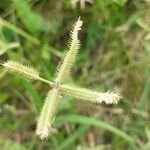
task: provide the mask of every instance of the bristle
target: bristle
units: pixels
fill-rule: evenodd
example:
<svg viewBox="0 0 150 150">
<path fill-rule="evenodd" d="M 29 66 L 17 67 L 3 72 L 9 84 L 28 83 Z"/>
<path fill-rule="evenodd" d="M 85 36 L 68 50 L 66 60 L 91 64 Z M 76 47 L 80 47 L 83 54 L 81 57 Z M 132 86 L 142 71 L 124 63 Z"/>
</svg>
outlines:
<svg viewBox="0 0 150 150">
<path fill-rule="evenodd" d="M 8 61 L 3 64 L 3 65 L 6 69 L 7 70 L 13 73 L 16 73 L 22 76 L 24 76 L 30 79 L 31 79 L 35 80 L 39 78 L 39 72 L 32 68 L 26 66 L 17 62 L 12 61 Z"/>
</svg>

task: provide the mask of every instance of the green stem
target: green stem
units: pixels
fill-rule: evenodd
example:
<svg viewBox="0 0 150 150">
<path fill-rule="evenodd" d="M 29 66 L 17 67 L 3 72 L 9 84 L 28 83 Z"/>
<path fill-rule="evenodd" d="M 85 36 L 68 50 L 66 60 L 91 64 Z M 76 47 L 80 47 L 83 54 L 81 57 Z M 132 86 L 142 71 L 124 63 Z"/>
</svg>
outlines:
<svg viewBox="0 0 150 150">
<path fill-rule="evenodd" d="M 25 38 L 32 42 L 36 44 L 40 44 L 40 41 L 36 38 L 32 36 L 26 32 L 20 29 L 14 25 L 6 21 L 0 17 L 0 24 L 16 32 Z"/>
<path fill-rule="evenodd" d="M 51 86 L 55 85 L 54 84 L 54 82 L 52 82 L 41 77 L 39 77 L 38 80 L 39 80 L 50 85 Z"/>
</svg>

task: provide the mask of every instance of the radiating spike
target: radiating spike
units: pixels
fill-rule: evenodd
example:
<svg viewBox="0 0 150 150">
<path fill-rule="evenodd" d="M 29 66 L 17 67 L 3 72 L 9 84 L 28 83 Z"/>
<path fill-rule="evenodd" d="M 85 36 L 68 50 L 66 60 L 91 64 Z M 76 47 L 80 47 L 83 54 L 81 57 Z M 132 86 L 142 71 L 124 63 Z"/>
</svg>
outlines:
<svg viewBox="0 0 150 150">
<path fill-rule="evenodd" d="M 117 104 L 118 102 L 121 98 L 121 96 L 118 96 L 120 95 L 115 93 L 109 92 L 99 92 L 84 88 L 76 87 L 77 86 L 62 85 L 61 88 L 62 93 L 67 95 L 72 96 L 75 98 L 82 100 L 86 102 L 99 103 L 105 102 L 107 104 Z"/>
<path fill-rule="evenodd" d="M 71 39 L 69 41 L 68 51 L 65 57 L 63 62 L 62 63 L 62 64 L 59 69 L 55 79 L 55 82 L 60 83 L 60 84 L 64 82 L 64 81 L 67 77 L 70 71 L 72 66 L 73 66 L 76 56 L 77 53 L 79 49 L 80 45 L 80 43 L 78 37 L 78 33 L 80 29 L 81 31 L 82 21 L 80 20 L 80 16 L 79 18 L 75 24 L 74 23 L 72 30 L 71 28 L 70 35 Z"/>
<path fill-rule="evenodd" d="M 3 65 L 6 69 L 7 70 L 13 73 L 16 73 L 22 76 L 24 76 L 32 80 L 32 79 L 35 80 L 39 78 L 39 72 L 34 69 L 30 67 L 28 67 L 24 65 L 14 61 L 8 61 L 3 64 Z"/>
<path fill-rule="evenodd" d="M 46 97 L 44 105 L 42 109 L 41 114 L 38 121 L 37 125 L 36 134 L 40 136 L 41 139 L 47 138 L 49 134 L 50 134 L 50 135 L 55 133 L 56 131 L 57 130 L 52 127 L 54 120 L 57 109 L 57 107 L 59 103 L 60 97 L 60 93 L 58 89 L 53 88 L 53 89 L 49 91 L 47 97 Z"/>
</svg>

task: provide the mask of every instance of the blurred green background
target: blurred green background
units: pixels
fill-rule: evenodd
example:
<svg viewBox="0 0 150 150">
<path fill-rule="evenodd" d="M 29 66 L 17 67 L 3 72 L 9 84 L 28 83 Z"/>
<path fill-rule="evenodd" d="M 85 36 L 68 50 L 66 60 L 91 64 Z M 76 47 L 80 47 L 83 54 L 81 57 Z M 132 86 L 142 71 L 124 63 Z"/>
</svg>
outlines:
<svg viewBox="0 0 150 150">
<path fill-rule="evenodd" d="M 22 62 L 37 69 L 41 72 L 41 76 L 51 81 L 59 62 L 64 56 L 68 42 L 70 28 L 80 15 L 84 23 L 80 34 L 81 46 L 76 63 L 73 68 L 71 73 L 72 77 L 67 82 L 104 91 L 113 91 L 121 93 L 123 98 L 118 105 L 109 105 L 102 104 L 100 105 L 85 103 L 70 97 L 63 97 L 60 107 L 57 114 L 55 126 L 58 130 L 57 134 L 50 137 L 46 140 L 42 141 L 35 135 L 36 121 L 49 88 L 48 86 L 40 82 L 29 82 L 17 76 L 8 74 L 0 66 L 0 149 L 3 150 L 103 150 L 149 150 L 150 148 L 150 85 L 150 0 L 82 0 L 80 1 L 72 0 L 0 0 L 0 61 L 1 63 L 10 59 Z"/>
</svg>

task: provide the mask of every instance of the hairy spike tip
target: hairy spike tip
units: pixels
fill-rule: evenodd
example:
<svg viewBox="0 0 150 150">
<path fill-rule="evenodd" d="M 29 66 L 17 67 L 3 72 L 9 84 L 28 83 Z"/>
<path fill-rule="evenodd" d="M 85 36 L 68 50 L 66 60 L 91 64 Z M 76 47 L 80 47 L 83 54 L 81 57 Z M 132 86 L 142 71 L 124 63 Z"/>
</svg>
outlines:
<svg viewBox="0 0 150 150">
<path fill-rule="evenodd" d="M 3 65 L 6 69 L 7 70 L 13 73 L 17 73 L 18 74 L 26 77 L 32 80 L 32 79 L 35 80 L 39 78 L 39 72 L 32 68 L 26 66 L 17 62 L 12 61 L 8 61 L 3 64 Z"/>
<path fill-rule="evenodd" d="M 82 22 L 80 19 L 80 16 L 79 18 L 75 23 L 72 28 L 70 34 L 70 38 L 68 47 L 68 51 L 61 66 L 60 66 L 56 76 L 55 82 L 63 83 L 64 81 L 67 77 L 75 61 L 78 50 L 79 50 L 80 44 L 78 37 L 79 30 L 81 30 Z"/>
<path fill-rule="evenodd" d="M 81 27 L 83 23 L 83 22 L 80 18 L 82 17 L 79 17 L 76 23 L 75 24 L 75 25 L 77 29 L 77 30 L 81 30 Z"/>
<path fill-rule="evenodd" d="M 109 91 L 105 93 L 100 93 L 98 97 L 97 98 L 97 102 L 101 102 L 99 103 L 104 102 L 107 104 L 114 104 L 112 103 L 117 104 L 120 99 L 122 98 L 119 94 L 115 93 L 110 93 Z"/>
<path fill-rule="evenodd" d="M 99 92 L 84 88 L 82 88 L 74 86 L 62 85 L 62 90 L 61 88 L 62 93 L 67 95 L 72 96 L 76 98 L 81 100 L 90 102 L 95 103 L 100 103 L 105 102 L 107 104 L 117 104 L 120 99 L 121 99 L 121 95 L 120 97 L 119 94 L 114 93 L 107 91 L 109 92 Z"/>
<path fill-rule="evenodd" d="M 83 21 L 79 18 L 81 18 L 80 16 L 73 26 L 70 32 L 71 40 L 77 40 L 79 43 L 78 37 L 78 33 L 80 29 L 81 31 L 81 27 L 83 23 Z"/>
</svg>

